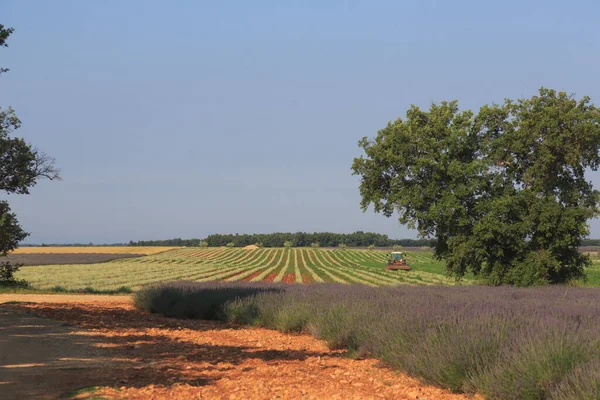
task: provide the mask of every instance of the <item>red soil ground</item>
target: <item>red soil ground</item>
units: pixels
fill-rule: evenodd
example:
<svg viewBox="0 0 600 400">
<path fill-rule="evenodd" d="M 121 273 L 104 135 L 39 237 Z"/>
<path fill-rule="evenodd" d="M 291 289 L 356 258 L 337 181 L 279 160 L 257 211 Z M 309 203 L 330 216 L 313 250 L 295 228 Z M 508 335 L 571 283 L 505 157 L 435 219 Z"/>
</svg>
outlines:
<svg viewBox="0 0 600 400">
<path fill-rule="evenodd" d="M 295 283 L 295 274 L 285 274 L 282 279 L 282 282 L 285 283 Z"/>
<path fill-rule="evenodd" d="M 242 279 L 244 281 L 250 281 L 254 278 L 261 274 L 264 271 L 257 271 Z"/>
<path fill-rule="evenodd" d="M 276 273 L 270 273 L 262 280 L 265 282 L 273 282 L 277 275 Z"/>
<path fill-rule="evenodd" d="M 238 272 L 237 272 L 222 278 L 221 279 L 221 280 L 230 279 L 228 278 L 233 278 L 244 273 L 245 271 L 243 270 Z"/>
</svg>

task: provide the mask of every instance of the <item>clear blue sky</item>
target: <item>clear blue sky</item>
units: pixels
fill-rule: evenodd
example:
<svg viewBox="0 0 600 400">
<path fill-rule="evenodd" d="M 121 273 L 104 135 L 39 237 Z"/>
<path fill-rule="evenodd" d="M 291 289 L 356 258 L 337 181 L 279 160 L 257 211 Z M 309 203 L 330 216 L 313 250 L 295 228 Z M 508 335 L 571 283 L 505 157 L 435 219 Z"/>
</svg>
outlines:
<svg viewBox="0 0 600 400">
<path fill-rule="evenodd" d="M 389 121 L 403 115 L 411 103 L 426 107 L 432 102 L 457 98 L 464 109 L 510 98 L 533 95 L 540 85 L 590 97 L 600 104 L 600 4 L 596 1 L 445 1 L 437 0 L 387 1 L 116 1 L 41 1 L 0 0 L 0 23 L 16 28 L 8 49 L 0 50 L 0 65 L 12 69 L 0 78 L 0 105 L 14 107 L 24 124 L 18 134 L 56 159 L 65 179 L 61 182 L 40 182 L 29 196 L 9 196 L 10 203 L 31 236 L 26 242 L 109 242 L 177 237 L 201 237 L 211 233 L 293 231 L 377 231 L 396 238 L 417 236 L 390 218 L 359 210 L 358 178 L 351 175 L 351 160 L 360 153 L 356 143 L 363 135 L 372 136 Z M 600 221 L 592 221 L 592 236 L 600 238 Z M 600 174 L 590 174 L 590 179 L 600 185 Z"/>
</svg>

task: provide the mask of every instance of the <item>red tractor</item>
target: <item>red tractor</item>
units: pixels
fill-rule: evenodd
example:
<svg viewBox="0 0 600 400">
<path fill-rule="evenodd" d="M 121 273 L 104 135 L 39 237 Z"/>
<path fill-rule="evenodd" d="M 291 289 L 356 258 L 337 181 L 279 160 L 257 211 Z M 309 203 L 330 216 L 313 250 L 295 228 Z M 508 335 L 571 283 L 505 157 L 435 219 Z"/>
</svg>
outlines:
<svg viewBox="0 0 600 400">
<path fill-rule="evenodd" d="M 410 271 L 411 269 L 407 263 L 402 252 L 391 252 L 390 257 L 389 255 L 386 270 L 397 271 L 397 270 Z"/>
</svg>

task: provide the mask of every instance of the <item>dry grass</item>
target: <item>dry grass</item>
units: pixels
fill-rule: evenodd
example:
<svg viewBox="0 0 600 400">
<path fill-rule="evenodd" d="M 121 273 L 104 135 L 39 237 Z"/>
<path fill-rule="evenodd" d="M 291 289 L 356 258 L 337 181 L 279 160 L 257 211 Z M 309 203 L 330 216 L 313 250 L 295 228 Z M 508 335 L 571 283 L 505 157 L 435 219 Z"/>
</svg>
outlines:
<svg viewBox="0 0 600 400">
<path fill-rule="evenodd" d="M 66 247 L 58 247 L 24 247 L 16 249 L 16 250 L 10 254 L 81 254 L 83 253 L 90 254 L 94 253 L 99 254 L 135 254 L 152 255 L 179 248 L 180 247 L 154 246 L 106 246 Z"/>
</svg>

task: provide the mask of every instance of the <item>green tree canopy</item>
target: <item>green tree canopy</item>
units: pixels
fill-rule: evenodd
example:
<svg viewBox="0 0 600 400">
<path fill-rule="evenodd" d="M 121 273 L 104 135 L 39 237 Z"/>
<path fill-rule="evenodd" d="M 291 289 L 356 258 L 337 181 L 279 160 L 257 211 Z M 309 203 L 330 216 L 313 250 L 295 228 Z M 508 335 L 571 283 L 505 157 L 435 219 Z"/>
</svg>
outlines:
<svg viewBox="0 0 600 400">
<path fill-rule="evenodd" d="M 584 177 L 586 169 L 597 170 L 600 160 L 600 110 L 592 105 L 588 96 L 578 100 L 565 93 L 542 88 L 535 97 L 481 107 L 477 114 L 469 110 L 460 112 L 457 101 L 443 102 L 425 111 L 413 106 L 409 109 L 404 120 L 399 119 L 380 130 L 374 139 L 363 138 L 358 144 L 366 154 L 354 159 L 353 172 L 361 177 L 360 191 L 363 211 L 372 205 L 375 211 L 390 217 L 397 212 L 401 223 L 418 230 L 422 237 L 436 239 L 435 249 L 437 257 L 447 260 L 448 273 L 460 279 L 469 270 L 491 283 L 525 285 L 563 282 L 581 277 L 589 259 L 578 252 L 578 247 L 589 232 L 587 221 L 598 214 L 600 194 Z"/>
</svg>

